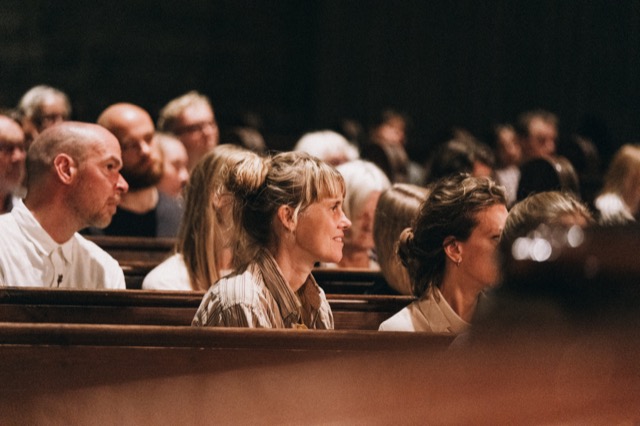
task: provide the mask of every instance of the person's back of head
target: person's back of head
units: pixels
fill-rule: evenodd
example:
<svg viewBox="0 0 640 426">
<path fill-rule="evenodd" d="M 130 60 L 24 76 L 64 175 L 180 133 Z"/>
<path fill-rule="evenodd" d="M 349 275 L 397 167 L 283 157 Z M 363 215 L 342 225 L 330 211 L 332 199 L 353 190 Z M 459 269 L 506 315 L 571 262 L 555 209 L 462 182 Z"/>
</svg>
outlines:
<svg viewBox="0 0 640 426">
<path fill-rule="evenodd" d="M 188 183 L 185 189 L 185 208 L 178 234 L 177 252 L 181 254 L 189 272 L 191 283 L 194 290 L 206 290 L 221 277 L 220 266 L 223 249 L 232 247 L 237 225 L 233 221 L 233 198 L 226 186 L 230 175 L 239 163 L 244 162 L 247 168 L 259 170 L 263 167 L 263 160 L 256 154 L 234 145 L 220 145 L 204 156 L 193 169 Z"/>
<path fill-rule="evenodd" d="M 462 137 L 459 136 L 440 145 L 432 155 L 427 164 L 427 182 L 433 182 L 444 177 L 461 173 L 466 173 L 476 176 L 491 176 L 493 173 L 493 168 L 495 164 L 495 158 L 490 148 L 470 135 Z"/>
<path fill-rule="evenodd" d="M 408 184 L 397 183 L 383 192 L 380 197 L 375 212 L 373 235 L 379 264 L 383 275 L 389 286 L 399 293 L 408 295 L 412 294 L 412 286 L 407 270 L 402 264 L 397 253 L 398 240 L 402 231 L 413 224 L 421 205 L 429 194 L 429 188 Z"/>
<path fill-rule="evenodd" d="M 640 184 L 640 145 L 636 144 L 626 144 L 619 149 L 614 156 L 606 172 L 604 179 L 602 192 L 608 192 L 616 194 L 622 197 L 631 208 L 636 208 L 634 213 L 637 213 L 637 205 L 634 205 L 633 201 L 638 201 Z"/>
<path fill-rule="evenodd" d="M 520 178 L 517 191 L 517 200 L 520 201 L 532 194 L 540 192 L 557 190 L 563 192 L 569 192 L 580 199 L 580 192 L 579 179 L 571 163 L 563 157 L 559 156 L 552 157 L 543 157 L 531 159 L 522 164 Z"/>
<path fill-rule="evenodd" d="M 398 253 L 411 278 L 414 295 L 420 297 L 433 286 L 439 287 L 443 278 L 445 267 L 445 254 L 443 246 L 446 238 L 452 237 L 460 241 L 466 241 L 477 224 L 476 216 L 478 212 L 495 205 L 507 205 L 503 187 L 497 185 L 492 179 L 484 177 L 473 177 L 466 174 L 460 174 L 443 178 L 433 183 L 429 195 L 423 204 L 413 226 L 404 230 L 401 235 L 398 246 Z"/>
<path fill-rule="evenodd" d="M 296 143 L 293 150 L 305 152 L 333 166 L 337 166 L 343 163 L 357 159 L 359 155 L 357 148 L 350 143 L 345 137 L 338 133 L 330 130 L 323 130 L 305 133 Z"/>
<path fill-rule="evenodd" d="M 257 153 L 261 155 L 265 155 L 267 151 L 267 146 L 263 136 L 257 129 L 247 126 L 236 126 L 225 131 L 221 137 L 220 144 L 233 144 Z"/>
<path fill-rule="evenodd" d="M 518 238 L 526 236 L 542 225 L 550 227 L 557 226 L 569 227 L 575 225 L 583 227 L 595 223 L 592 213 L 586 205 L 570 193 L 555 191 L 546 191 L 533 194 L 515 204 L 510 210 L 501 237 L 501 245 L 504 250 L 511 250 L 514 243 Z"/>
</svg>

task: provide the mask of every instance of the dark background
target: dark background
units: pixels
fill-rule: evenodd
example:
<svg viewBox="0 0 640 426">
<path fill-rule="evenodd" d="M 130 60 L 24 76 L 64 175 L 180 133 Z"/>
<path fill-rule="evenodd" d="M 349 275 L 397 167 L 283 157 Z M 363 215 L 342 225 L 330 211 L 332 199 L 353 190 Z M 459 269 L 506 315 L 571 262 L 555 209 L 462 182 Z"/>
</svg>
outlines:
<svg viewBox="0 0 640 426">
<path fill-rule="evenodd" d="M 121 100 L 140 104 L 155 116 L 169 99 L 195 88 L 211 97 L 222 128 L 235 123 L 249 110 L 262 116 L 266 141 L 272 148 L 289 149 L 302 132 L 334 125 L 340 117 L 352 117 L 364 122 L 384 107 L 394 107 L 407 113 L 414 120 L 408 148 L 414 159 L 422 159 L 451 126 L 462 126 L 480 136 L 492 122 L 511 120 L 522 110 L 540 107 L 556 112 L 561 119 L 561 138 L 578 131 L 593 137 L 605 158 L 621 143 L 638 140 L 640 117 L 640 0 L 555 0 L 529 1 L 491 0 L 391 1 L 307 0 L 212 0 L 158 1 L 2 0 L 0 7 L 0 107 L 13 107 L 28 88 L 43 83 L 57 87 L 71 95 L 75 119 L 93 122 L 105 106 Z"/>
</svg>

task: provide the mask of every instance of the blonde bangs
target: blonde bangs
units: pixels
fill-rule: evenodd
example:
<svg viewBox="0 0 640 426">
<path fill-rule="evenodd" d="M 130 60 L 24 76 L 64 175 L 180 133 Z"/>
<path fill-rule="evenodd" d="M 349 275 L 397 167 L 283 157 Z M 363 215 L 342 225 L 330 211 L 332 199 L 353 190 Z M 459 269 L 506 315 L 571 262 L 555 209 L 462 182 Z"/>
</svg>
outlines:
<svg viewBox="0 0 640 426">
<path fill-rule="evenodd" d="M 336 169 L 324 162 L 319 162 L 314 171 L 314 175 L 311 183 L 307 187 L 307 192 L 314 192 L 313 196 L 308 199 L 309 204 L 328 198 L 344 198 L 346 194 L 346 184 L 343 177 Z"/>
</svg>

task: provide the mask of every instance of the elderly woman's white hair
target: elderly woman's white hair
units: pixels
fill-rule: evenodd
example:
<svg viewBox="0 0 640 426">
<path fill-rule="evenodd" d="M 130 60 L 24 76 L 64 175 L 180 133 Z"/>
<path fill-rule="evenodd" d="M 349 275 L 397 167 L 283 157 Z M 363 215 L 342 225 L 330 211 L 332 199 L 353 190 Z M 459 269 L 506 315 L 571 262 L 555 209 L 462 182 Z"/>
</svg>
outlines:
<svg viewBox="0 0 640 426">
<path fill-rule="evenodd" d="M 352 219 L 359 215 L 368 197 L 374 192 L 380 193 L 389 188 L 391 184 L 388 178 L 381 169 L 372 162 L 358 159 L 341 164 L 336 169 L 341 173 L 345 180 L 346 186 L 346 194 L 343 206 L 346 216 Z"/>
<path fill-rule="evenodd" d="M 356 147 L 349 142 L 345 137 L 336 132 L 327 130 L 319 131 L 306 133 L 299 139 L 294 148 L 294 151 L 302 151 L 314 156 L 331 165 L 336 166 L 343 163 L 354 160 L 359 158 L 359 153 Z"/>
</svg>

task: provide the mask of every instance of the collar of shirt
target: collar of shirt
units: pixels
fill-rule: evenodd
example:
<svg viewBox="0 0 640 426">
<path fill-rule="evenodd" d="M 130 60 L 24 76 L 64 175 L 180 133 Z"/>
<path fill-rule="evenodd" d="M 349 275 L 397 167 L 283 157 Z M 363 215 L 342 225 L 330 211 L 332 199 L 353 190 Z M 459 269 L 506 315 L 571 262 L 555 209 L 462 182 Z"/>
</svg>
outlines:
<svg viewBox="0 0 640 426">
<path fill-rule="evenodd" d="M 38 251 L 44 256 L 49 256 L 55 250 L 60 247 L 66 264 L 70 264 L 73 259 L 73 238 L 60 245 L 47 233 L 34 216 L 24 204 L 23 200 L 17 200 L 11 212 L 20 228 L 24 233 L 27 239 L 32 242 Z"/>
<path fill-rule="evenodd" d="M 467 329 L 471 325 L 459 317 L 447 302 L 438 288 L 434 286 L 433 293 L 426 296 L 417 303 L 422 314 L 431 322 L 433 329 L 446 329 L 453 333 L 459 333 Z M 441 315 L 434 315 L 433 309 L 439 311 Z"/>
<path fill-rule="evenodd" d="M 280 310 L 280 314 L 287 325 L 295 324 L 301 322 L 302 312 L 304 308 L 302 301 L 315 311 L 319 309 L 321 304 L 320 291 L 313 277 L 310 274 L 301 288 L 295 293 L 291 290 L 273 256 L 267 250 L 262 250 L 258 257 L 258 264 L 262 274 L 265 285 L 276 301 Z"/>
</svg>

